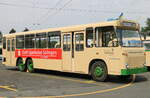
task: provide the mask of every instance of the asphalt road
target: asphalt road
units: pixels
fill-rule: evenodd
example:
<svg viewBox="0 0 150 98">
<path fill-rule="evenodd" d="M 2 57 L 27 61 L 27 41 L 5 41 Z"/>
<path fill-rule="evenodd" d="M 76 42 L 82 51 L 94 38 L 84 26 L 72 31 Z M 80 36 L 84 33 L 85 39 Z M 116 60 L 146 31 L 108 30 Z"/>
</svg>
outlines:
<svg viewBox="0 0 150 98">
<path fill-rule="evenodd" d="M 114 76 L 110 76 L 109 80 L 106 82 L 96 82 L 92 80 L 90 76 L 86 75 L 74 74 L 68 73 L 64 73 L 47 70 L 37 70 L 33 73 L 20 72 L 15 68 L 5 67 L 4 65 L 0 64 L 0 97 L 17 98 L 23 97 L 27 98 L 31 97 L 34 98 L 48 98 L 55 97 L 60 98 L 64 97 L 75 98 L 109 98 L 107 97 L 114 98 L 149 98 L 150 96 L 150 72 L 149 72 L 142 74 L 138 74 L 134 80 L 134 78 L 126 80 L 122 80 L 118 77 Z"/>
</svg>

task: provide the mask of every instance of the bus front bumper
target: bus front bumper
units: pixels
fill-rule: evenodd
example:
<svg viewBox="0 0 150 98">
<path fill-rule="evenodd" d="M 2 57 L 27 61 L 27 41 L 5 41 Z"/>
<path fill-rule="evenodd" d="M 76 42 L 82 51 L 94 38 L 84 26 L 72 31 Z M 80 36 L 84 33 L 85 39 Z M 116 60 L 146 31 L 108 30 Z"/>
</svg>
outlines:
<svg viewBox="0 0 150 98">
<path fill-rule="evenodd" d="M 134 74 L 143 73 L 148 71 L 147 67 L 145 66 L 146 67 L 138 68 L 126 69 L 121 69 L 121 75 L 130 75 Z"/>
</svg>

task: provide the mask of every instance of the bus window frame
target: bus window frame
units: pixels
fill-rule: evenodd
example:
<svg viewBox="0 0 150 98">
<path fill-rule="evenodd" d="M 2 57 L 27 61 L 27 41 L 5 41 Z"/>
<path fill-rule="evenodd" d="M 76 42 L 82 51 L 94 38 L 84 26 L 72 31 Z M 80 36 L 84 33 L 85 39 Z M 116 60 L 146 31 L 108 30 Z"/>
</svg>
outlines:
<svg viewBox="0 0 150 98">
<path fill-rule="evenodd" d="M 3 41 L 1 42 L 3 42 L 2 46 L 3 44 L 3 48 L 5 51 L 7 43 L 6 41 L 6 37 L 3 37 Z"/>
<path fill-rule="evenodd" d="M 16 49 L 25 49 L 25 35 L 17 35 L 16 38 Z M 17 47 L 18 43 L 17 41 L 20 36 L 23 36 L 23 47 L 20 48 L 19 46 L 19 48 Z"/>
<path fill-rule="evenodd" d="M 71 34 L 67 33 L 65 34 L 63 34 L 63 51 L 66 52 L 71 51 L 71 45 L 72 47 L 71 42 L 72 44 L 71 38 Z M 65 45 L 69 45 L 69 49 L 68 50 L 68 46 L 67 47 L 67 51 L 64 47 L 64 45 Z M 70 37 L 70 41 L 68 41 L 68 36 L 67 38 L 68 34 Z M 64 39 L 65 35 L 66 37 L 66 42 Z"/>
<path fill-rule="evenodd" d="M 47 37 L 48 47 L 49 49 L 53 49 L 57 48 L 58 49 L 62 47 L 62 43 L 61 41 L 62 39 L 61 38 L 62 34 L 61 36 L 61 31 L 50 31 L 52 32 L 48 32 Z M 59 36 L 59 47 L 58 48 L 56 47 L 49 47 L 51 46 L 50 43 L 50 41 L 51 43 L 50 38 L 53 34 L 54 37 L 55 35 Z M 57 33 L 57 34 L 56 35 L 56 33 Z M 56 45 L 56 44 L 55 43 L 55 45 Z"/>
<path fill-rule="evenodd" d="M 14 37 L 11 41 L 11 51 L 15 51 L 15 39 Z"/>
<path fill-rule="evenodd" d="M 36 34 L 32 33 L 34 34 L 27 34 L 23 35 L 25 36 L 25 49 L 35 49 L 36 47 Z M 33 47 L 26 47 L 26 39 L 30 39 L 30 41 L 32 37 L 33 38 L 32 41 L 34 38 L 34 43 Z M 33 37 L 30 36 L 33 35 Z"/>
<path fill-rule="evenodd" d="M 7 39 L 7 51 L 11 51 L 11 40 L 9 39 Z"/>
<path fill-rule="evenodd" d="M 114 26 L 104 26 L 102 27 L 95 27 L 94 31 L 95 30 L 94 34 L 95 40 L 95 45 L 94 43 L 95 47 L 99 48 L 97 47 L 110 48 L 113 47 L 111 48 L 115 47 L 119 47 L 118 38 L 116 31 L 116 27 Z M 104 32 L 102 30 L 101 32 L 101 36 L 99 37 L 101 37 L 100 41 L 101 45 L 97 46 L 96 44 L 97 38 L 96 40 L 97 36 L 96 37 L 97 33 L 96 35 L 97 30 L 95 29 L 99 28 L 102 29 L 100 28 L 104 28 L 105 27 L 112 27 L 114 30 L 113 31 L 116 36 L 116 41 L 117 39 L 116 43 L 117 41 L 117 45 L 113 46 L 103 46 L 103 36 Z M 106 31 L 105 32 L 106 34 Z M 109 30 L 109 32 L 110 32 L 110 31 Z"/>
<path fill-rule="evenodd" d="M 87 27 L 85 31 L 85 41 L 86 45 L 85 43 L 86 47 L 87 48 L 93 48 L 94 46 L 94 29 L 93 27 Z M 91 46 L 88 46 L 88 37 L 87 36 L 89 32 L 86 32 L 91 30 L 92 32 L 93 30 L 92 34 L 93 33 L 92 37 L 93 37 L 92 41 L 91 42 Z M 90 33 L 91 33 L 91 32 L 90 32 Z"/>
<path fill-rule="evenodd" d="M 35 34 L 35 47 L 36 49 L 43 49 L 49 47 L 47 45 L 48 40 L 47 40 L 48 38 L 47 38 L 47 33 L 46 32 L 40 32 L 40 33 L 37 33 Z M 46 42 L 46 43 L 45 42 L 46 46 L 45 47 L 41 46 L 42 44 L 41 43 L 42 43 L 42 41 L 44 41 L 44 40 L 41 40 L 42 38 L 44 38 Z M 40 39 L 40 40 L 37 40 L 37 39 Z M 37 36 L 39 36 L 38 38 Z M 41 41 L 40 43 L 39 41 Z M 37 45 L 37 44 L 39 44 Z M 39 46 L 38 45 L 39 45 Z M 37 46 L 38 46 L 38 47 Z"/>
<path fill-rule="evenodd" d="M 76 32 L 74 37 L 75 43 L 75 51 L 78 52 L 86 50 L 84 49 L 85 47 L 85 32 L 78 32 L 77 33 Z M 83 40 L 77 40 L 76 35 L 78 34 L 83 34 Z M 80 47 L 78 51 L 77 49 L 77 45 L 76 47 L 78 41 L 79 45 L 82 43 L 83 45 L 83 49 L 81 51 Z"/>
</svg>

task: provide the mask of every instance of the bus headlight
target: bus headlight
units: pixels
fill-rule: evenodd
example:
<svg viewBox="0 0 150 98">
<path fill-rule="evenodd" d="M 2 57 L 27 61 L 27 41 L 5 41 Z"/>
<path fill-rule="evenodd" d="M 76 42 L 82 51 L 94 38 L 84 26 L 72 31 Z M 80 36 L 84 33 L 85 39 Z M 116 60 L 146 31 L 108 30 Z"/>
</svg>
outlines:
<svg viewBox="0 0 150 98">
<path fill-rule="evenodd" d="M 129 65 L 127 64 L 125 64 L 126 69 L 130 68 L 129 67 Z"/>
<path fill-rule="evenodd" d="M 145 62 L 143 65 L 143 66 L 147 66 Z"/>
</svg>

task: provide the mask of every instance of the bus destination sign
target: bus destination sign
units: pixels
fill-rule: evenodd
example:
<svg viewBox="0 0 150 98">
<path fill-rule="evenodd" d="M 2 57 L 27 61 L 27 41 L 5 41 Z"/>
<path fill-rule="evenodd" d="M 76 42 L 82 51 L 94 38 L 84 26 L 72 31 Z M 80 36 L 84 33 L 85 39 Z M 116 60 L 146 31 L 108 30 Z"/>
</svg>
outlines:
<svg viewBox="0 0 150 98">
<path fill-rule="evenodd" d="M 132 27 L 136 27 L 136 23 L 130 22 L 122 22 L 122 26 Z"/>
</svg>

